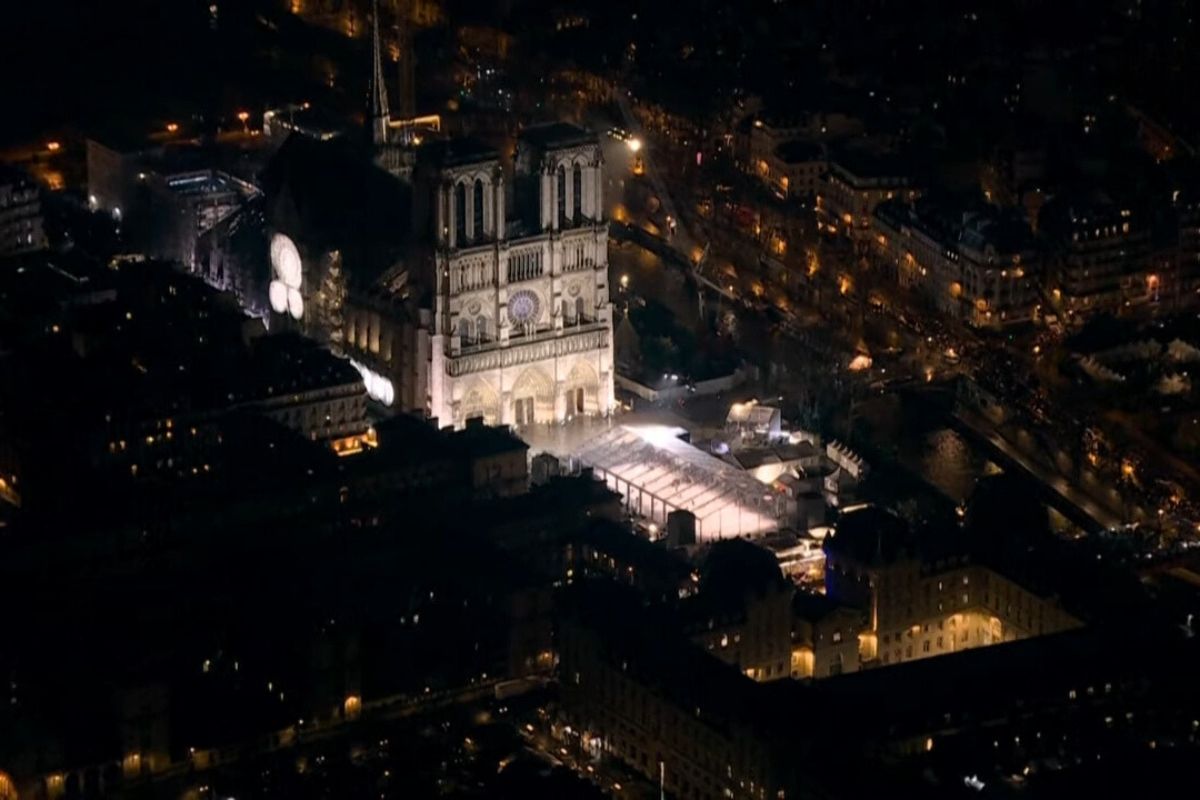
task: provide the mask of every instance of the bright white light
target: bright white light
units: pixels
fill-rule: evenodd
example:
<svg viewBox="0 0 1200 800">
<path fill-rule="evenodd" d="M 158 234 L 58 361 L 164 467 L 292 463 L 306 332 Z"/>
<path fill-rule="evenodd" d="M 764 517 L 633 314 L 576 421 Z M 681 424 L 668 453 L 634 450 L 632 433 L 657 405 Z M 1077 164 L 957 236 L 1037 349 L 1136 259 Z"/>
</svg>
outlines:
<svg viewBox="0 0 1200 800">
<path fill-rule="evenodd" d="M 302 280 L 302 266 L 300 256 L 295 244 L 289 237 L 283 234 L 275 234 L 272 238 L 270 245 L 270 259 L 275 277 L 283 282 L 289 289 L 300 289 Z"/>
<path fill-rule="evenodd" d="M 660 447 L 664 446 L 674 441 L 681 441 L 680 437 L 686 433 L 684 429 L 674 426 L 652 424 L 648 425 L 625 426 L 631 431 L 650 444 Z"/>
<path fill-rule="evenodd" d="M 304 312 L 304 301 L 299 291 L 296 289 L 287 289 L 287 308 L 292 317 L 297 320 L 302 319 Z"/>
<path fill-rule="evenodd" d="M 283 313 L 287 311 L 288 299 L 288 290 L 285 284 L 277 280 L 272 280 L 269 286 L 269 297 L 271 308 L 277 313 Z"/>
<path fill-rule="evenodd" d="M 815 539 L 822 540 L 835 531 L 833 527 L 827 526 L 815 526 L 808 529 L 808 534 Z"/>
<path fill-rule="evenodd" d="M 394 401 L 394 386 L 391 380 L 375 372 L 358 361 L 351 359 L 351 363 L 358 371 L 362 377 L 367 394 L 373 399 L 386 406 L 391 406 Z"/>
<path fill-rule="evenodd" d="M 637 153 L 641 148 L 642 144 L 640 140 L 636 138 L 631 138 L 627 140 L 627 144 L 631 152 Z"/>
</svg>

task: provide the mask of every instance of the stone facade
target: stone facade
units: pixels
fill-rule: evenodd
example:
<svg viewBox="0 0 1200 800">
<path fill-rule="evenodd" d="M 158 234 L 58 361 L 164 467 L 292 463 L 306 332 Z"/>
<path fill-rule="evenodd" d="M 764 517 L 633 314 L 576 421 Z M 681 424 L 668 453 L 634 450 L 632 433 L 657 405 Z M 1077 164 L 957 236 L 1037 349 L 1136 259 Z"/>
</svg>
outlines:
<svg viewBox="0 0 1200 800">
<path fill-rule="evenodd" d="M 612 410 L 614 380 L 612 318 L 608 286 L 607 223 L 603 215 L 601 150 L 595 136 L 571 125 L 553 124 L 529 128 L 519 141 L 517 158 L 509 180 L 496 152 L 478 141 L 458 140 L 436 142 L 421 151 L 409 180 L 413 195 L 414 234 L 400 258 L 367 281 L 350 274 L 343 306 L 325 317 L 341 320 L 337 331 L 311 311 L 322 307 L 332 255 L 296 243 L 304 272 L 291 320 L 278 303 L 271 327 L 296 328 L 326 340 L 355 362 L 373 399 L 388 407 L 437 419 L 440 424 L 463 428 L 469 418 L 482 417 L 487 424 L 519 425 L 559 422 L 581 415 L 606 415 Z"/>
<path fill-rule="evenodd" d="M 602 175 L 599 145 L 591 141 L 562 148 L 547 148 L 531 156 L 537 162 L 518 163 L 518 170 L 535 190 L 537 220 L 528 220 L 534 234 L 509 236 L 523 227 L 506 219 L 504 180 L 497 161 L 489 159 L 442 169 L 434 209 L 437 230 L 435 303 L 430 334 L 429 414 L 460 427 L 469 418 L 481 415 L 488 424 L 524 424 L 563 421 L 577 415 L 609 414 L 613 403 L 612 320 L 607 281 L 607 224 L 603 219 L 601 195 Z"/>
</svg>

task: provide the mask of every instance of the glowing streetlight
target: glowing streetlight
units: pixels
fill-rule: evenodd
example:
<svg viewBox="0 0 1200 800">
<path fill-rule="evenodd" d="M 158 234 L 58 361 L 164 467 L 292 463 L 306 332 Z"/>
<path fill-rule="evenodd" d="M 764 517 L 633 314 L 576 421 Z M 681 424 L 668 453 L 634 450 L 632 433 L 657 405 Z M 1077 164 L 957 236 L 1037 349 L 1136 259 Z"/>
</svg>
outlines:
<svg viewBox="0 0 1200 800">
<path fill-rule="evenodd" d="M 641 141 L 637 138 L 631 138 L 627 140 L 627 145 L 630 151 L 634 153 L 639 152 L 642 146 Z"/>
<path fill-rule="evenodd" d="M 169 122 L 166 126 L 166 131 L 169 133 L 176 133 L 179 129 L 179 125 L 174 122 Z"/>
<path fill-rule="evenodd" d="M 628 274 L 623 274 L 620 279 L 620 284 L 622 289 L 627 289 L 629 285 L 630 279 Z"/>
<path fill-rule="evenodd" d="M 49 141 L 46 146 L 47 150 L 51 152 L 58 152 L 61 148 L 61 144 L 57 141 Z"/>
<path fill-rule="evenodd" d="M 248 132 L 248 126 L 249 112 L 243 110 L 238 112 L 236 116 L 239 121 L 243 124 L 243 128 L 244 132 Z"/>
</svg>

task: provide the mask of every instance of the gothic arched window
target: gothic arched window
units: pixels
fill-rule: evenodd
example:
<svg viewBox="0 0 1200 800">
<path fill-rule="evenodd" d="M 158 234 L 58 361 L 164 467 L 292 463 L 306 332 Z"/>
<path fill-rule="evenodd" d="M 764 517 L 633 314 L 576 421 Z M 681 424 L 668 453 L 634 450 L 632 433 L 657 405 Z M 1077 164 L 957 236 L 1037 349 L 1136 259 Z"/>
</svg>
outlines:
<svg viewBox="0 0 1200 800">
<path fill-rule="evenodd" d="M 455 225 L 456 245 L 460 247 L 466 243 L 466 191 L 465 184 L 460 182 L 455 185 L 454 194 L 454 205 Z"/>
<path fill-rule="evenodd" d="M 557 211 L 559 227 L 565 227 L 566 221 L 566 172 L 564 167 L 560 165 L 557 171 Z"/>
<path fill-rule="evenodd" d="M 576 163 L 573 168 L 572 182 L 572 193 L 573 197 L 572 204 L 573 212 L 572 217 L 577 222 L 581 221 L 582 217 L 582 172 L 580 164 Z"/>
<path fill-rule="evenodd" d="M 488 317 L 481 315 L 476 318 L 476 334 L 480 342 L 488 341 L 489 332 Z"/>
<path fill-rule="evenodd" d="M 483 225 L 484 215 L 484 192 L 483 183 L 480 179 L 476 179 L 474 183 L 473 210 L 473 234 L 475 239 L 478 240 L 482 238 L 484 233 Z"/>
</svg>

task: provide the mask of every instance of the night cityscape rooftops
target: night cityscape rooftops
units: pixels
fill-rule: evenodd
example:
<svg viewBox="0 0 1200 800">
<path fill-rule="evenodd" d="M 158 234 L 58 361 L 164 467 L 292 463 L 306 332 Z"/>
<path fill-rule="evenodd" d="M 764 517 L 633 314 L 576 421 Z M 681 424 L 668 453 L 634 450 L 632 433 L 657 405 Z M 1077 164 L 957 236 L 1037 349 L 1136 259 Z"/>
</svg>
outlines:
<svg viewBox="0 0 1200 800">
<path fill-rule="evenodd" d="M 1200 742 L 1197 635 L 1200 613 L 1200 237 L 1196 112 L 1184 93 L 1200 74 L 1200 23 L 1187 0 L 924 4 L 850 0 L 699 0 L 685 8 L 636 0 L 472 3 L 437 0 L 250 0 L 244 3 L 46 0 L 9 9 L 0 157 L 0 800 L 375 798 L 686 800 L 1166 796 L 1188 782 Z"/>
</svg>

